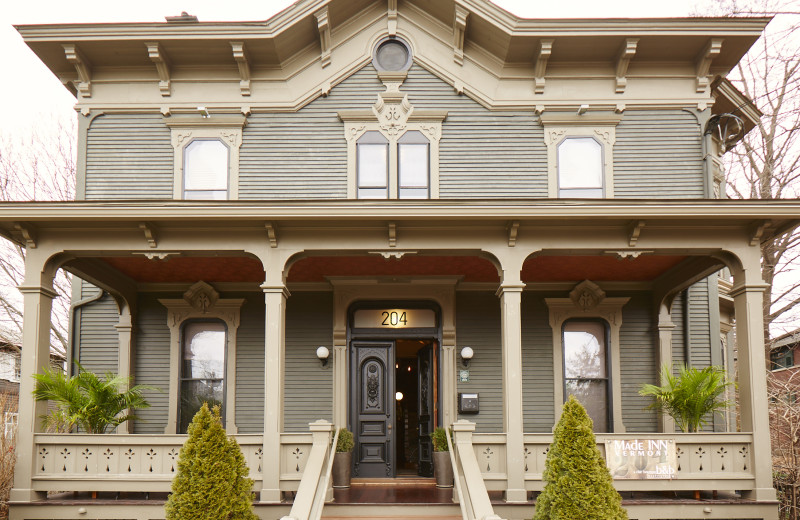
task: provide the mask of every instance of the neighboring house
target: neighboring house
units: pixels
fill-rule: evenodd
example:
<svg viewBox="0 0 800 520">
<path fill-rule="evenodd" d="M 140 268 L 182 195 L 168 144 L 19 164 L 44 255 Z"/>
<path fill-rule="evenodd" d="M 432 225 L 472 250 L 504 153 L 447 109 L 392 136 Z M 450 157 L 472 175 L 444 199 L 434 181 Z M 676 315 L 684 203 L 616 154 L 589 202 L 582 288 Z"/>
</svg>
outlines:
<svg viewBox="0 0 800 520">
<path fill-rule="evenodd" d="M 800 371 L 800 330 L 796 330 L 782 335 L 773 339 L 770 348 L 770 369 L 775 377 L 788 379 L 789 375 Z"/>
<path fill-rule="evenodd" d="M 18 417 L 18 406 L 19 386 L 21 370 L 20 355 L 20 349 L 19 345 L 5 340 L 0 340 L 0 404 L 2 404 L 3 432 L 8 437 L 14 433 Z"/>
<path fill-rule="evenodd" d="M 431 474 L 430 433 L 435 426 L 454 426 L 457 491 L 464 517 L 530 518 L 552 432 L 565 398 L 575 393 L 590 411 L 601 446 L 636 440 L 665 448 L 662 460 L 637 459 L 614 474 L 632 519 L 776 519 L 766 392 L 759 243 L 800 219 L 797 201 L 725 201 L 720 155 L 756 123 L 761 113 L 724 78 L 761 34 L 766 18 L 700 18 L 645 20 L 524 20 L 481 0 L 436 1 L 301 0 L 266 22 L 200 22 L 189 14 L 160 23 L 19 26 L 26 43 L 77 97 L 79 136 L 77 202 L 0 204 L 0 234 L 27 247 L 21 395 L 29 400 L 32 375 L 47 355 L 52 277 L 59 267 L 75 274 L 73 339 L 68 357 L 90 370 L 118 372 L 164 390 L 147 393 L 152 406 L 112 436 L 45 435 L 36 423 L 44 405 L 30 401 L 20 410 L 20 437 L 11 518 L 163 518 L 162 503 L 145 497 L 168 490 L 187 425 L 202 400 L 221 403 L 225 428 L 239 440 L 251 471 L 261 519 L 288 514 L 305 519 L 322 508 L 332 430 L 345 425 L 355 432 L 354 473 L 359 478 Z M 730 310 L 735 314 L 741 432 L 726 431 L 725 421 L 697 434 L 677 433 L 672 420 L 649 409 L 638 391 L 643 383 L 657 383 L 662 364 L 687 362 L 696 366 L 728 362 L 721 339 L 717 272 L 724 267 L 731 274 Z M 141 492 L 141 500 L 72 502 L 47 497 L 47 491 Z M 358 507 L 333 504 L 322 510 L 341 517 L 358 517 Z M 662 491 L 707 493 L 703 501 L 665 498 Z M 426 518 L 460 513 L 452 507 L 422 509 Z M 415 515 L 385 506 L 380 514 Z"/>
</svg>

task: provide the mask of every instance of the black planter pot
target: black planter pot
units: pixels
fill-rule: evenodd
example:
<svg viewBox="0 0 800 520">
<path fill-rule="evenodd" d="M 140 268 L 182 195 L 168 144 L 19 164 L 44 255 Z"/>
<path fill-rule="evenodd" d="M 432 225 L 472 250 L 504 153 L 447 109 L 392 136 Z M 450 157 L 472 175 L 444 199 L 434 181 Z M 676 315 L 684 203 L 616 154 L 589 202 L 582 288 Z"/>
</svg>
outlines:
<svg viewBox="0 0 800 520">
<path fill-rule="evenodd" d="M 452 465 L 449 452 L 445 451 L 438 451 L 433 453 L 434 465 L 434 471 L 436 482 L 436 486 L 440 488 L 448 488 L 453 487 L 454 478 Z"/>
<path fill-rule="evenodd" d="M 332 472 L 333 488 L 350 488 L 352 456 L 352 451 L 349 452 L 339 452 L 335 453 L 333 464 Z"/>
</svg>

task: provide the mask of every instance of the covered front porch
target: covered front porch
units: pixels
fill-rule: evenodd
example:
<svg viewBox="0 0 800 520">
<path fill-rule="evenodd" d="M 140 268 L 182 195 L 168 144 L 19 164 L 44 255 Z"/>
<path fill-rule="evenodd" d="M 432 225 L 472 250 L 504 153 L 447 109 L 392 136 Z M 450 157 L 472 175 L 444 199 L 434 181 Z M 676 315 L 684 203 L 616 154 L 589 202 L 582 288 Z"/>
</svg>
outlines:
<svg viewBox="0 0 800 520">
<path fill-rule="evenodd" d="M 49 434 L 41 432 L 36 418 L 44 412 L 42 402 L 21 408 L 17 471 L 11 518 L 54 518 L 47 491 L 159 493 L 168 491 L 184 436 L 179 433 L 181 323 L 214 315 L 227 326 L 224 408 L 227 430 L 237 437 L 248 462 L 262 518 L 282 517 L 294 496 L 305 497 L 302 487 L 325 488 L 333 431 L 345 425 L 354 430 L 353 339 L 388 340 L 390 332 L 355 328 L 352 309 L 369 302 L 375 308 L 415 308 L 429 304 L 436 312 L 435 331 L 419 332 L 430 340 L 435 357 L 431 401 L 433 426 L 456 424 L 453 454 L 461 475 L 455 497 L 481 507 L 480 493 L 501 492 L 504 506 L 494 505 L 507 518 L 523 517 L 542 484 L 541 474 L 552 430 L 571 379 L 563 346 L 564 324 L 583 320 L 602 322 L 607 336 L 605 401 L 597 410 L 608 419 L 597 438 L 602 451 L 608 439 L 674 440 L 680 464 L 673 480 L 615 480 L 619 491 L 641 493 L 660 491 L 739 491 L 741 497 L 706 514 L 701 503 L 688 509 L 698 516 L 680 516 L 684 506 L 669 509 L 669 518 L 772 518 L 775 494 L 772 488 L 761 312 L 759 237 L 789 221 L 795 208 L 734 204 L 701 205 L 583 202 L 572 205 L 535 203 L 491 205 L 427 201 L 423 204 L 206 204 L 106 206 L 88 203 L 18 206 L 13 217 L 0 215 L 7 236 L 27 243 L 25 299 L 26 318 L 20 395 L 31 395 L 33 373 L 47 365 L 52 278 L 58 268 L 66 269 L 111 295 L 116 313 L 116 371 L 137 376 L 136 383 L 159 381 L 164 391 L 142 423 L 113 435 Z M 725 431 L 732 422 L 717 418 L 709 432 L 677 434 L 670 420 L 647 410 L 637 394 L 641 382 L 656 382 L 660 364 L 690 360 L 694 351 L 675 333 L 685 318 L 677 296 L 725 266 L 732 274 L 737 326 L 740 432 Z M 480 394 L 478 415 L 458 412 L 458 393 Z M 631 518 L 648 520 L 669 505 L 631 508 Z M 314 355 L 318 346 L 330 348 L 330 362 L 324 367 Z M 467 368 L 459 353 L 468 345 L 476 354 Z M 80 519 L 82 505 L 59 514 Z M 719 340 L 708 334 L 709 362 Z M 706 310 L 713 321 L 715 301 L 708 301 Z M 19 235 L 19 222 L 35 234 Z M 79 352 L 91 352 L 89 342 Z"/>
</svg>

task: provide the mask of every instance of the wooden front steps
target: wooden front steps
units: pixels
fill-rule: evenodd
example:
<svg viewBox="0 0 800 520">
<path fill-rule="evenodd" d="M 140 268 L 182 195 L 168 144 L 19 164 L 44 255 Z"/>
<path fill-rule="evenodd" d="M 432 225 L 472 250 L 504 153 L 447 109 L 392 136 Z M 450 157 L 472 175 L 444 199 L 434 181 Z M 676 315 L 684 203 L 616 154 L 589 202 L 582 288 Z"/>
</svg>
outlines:
<svg viewBox="0 0 800 520">
<path fill-rule="evenodd" d="M 436 487 L 434 479 L 418 478 L 399 478 L 395 479 L 353 479 L 349 489 L 334 489 L 334 501 L 324 506 L 322 520 L 346 520 L 350 519 L 375 520 L 430 519 L 443 520 L 462 520 L 460 507 L 452 502 L 453 492 L 452 488 L 442 489 Z"/>
</svg>

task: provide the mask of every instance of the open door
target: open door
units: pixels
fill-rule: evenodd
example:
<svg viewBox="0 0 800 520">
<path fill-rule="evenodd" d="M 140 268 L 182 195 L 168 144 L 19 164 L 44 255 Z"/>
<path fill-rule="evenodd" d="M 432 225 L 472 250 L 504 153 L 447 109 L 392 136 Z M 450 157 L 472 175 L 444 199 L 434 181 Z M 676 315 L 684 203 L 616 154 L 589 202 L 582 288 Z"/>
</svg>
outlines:
<svg viewBox="0 0 800 520">
<path fill-rule="evenodd" d="M 419 476 L 433 477 L 432 445 L 431 436 L 434 422 L 433 389 L 434 380 L 433 373 L 433 346 L 429 344 L 419 350 L 417 354 L 418 384 L 418 412 L 419 422 L 418 451 L 419 455 L 418 472 Z"/>
</svg>

